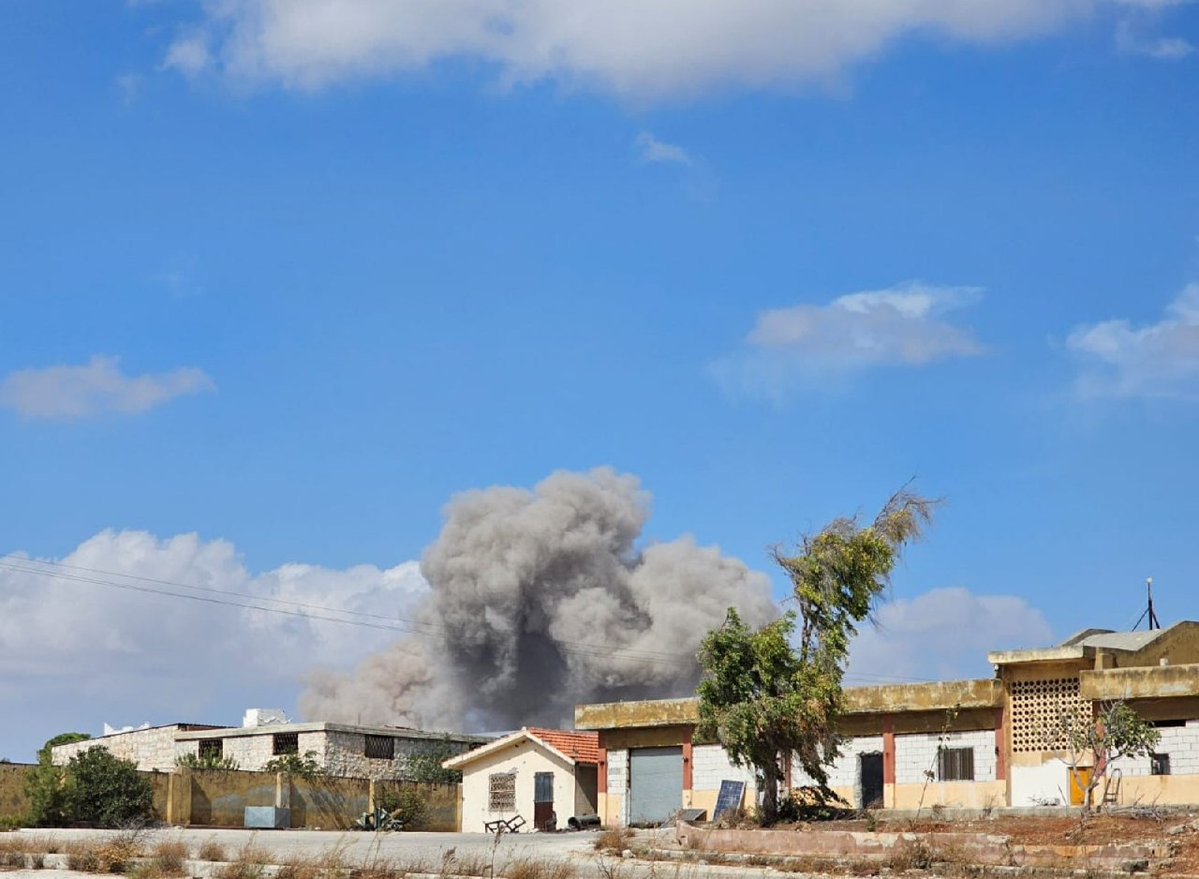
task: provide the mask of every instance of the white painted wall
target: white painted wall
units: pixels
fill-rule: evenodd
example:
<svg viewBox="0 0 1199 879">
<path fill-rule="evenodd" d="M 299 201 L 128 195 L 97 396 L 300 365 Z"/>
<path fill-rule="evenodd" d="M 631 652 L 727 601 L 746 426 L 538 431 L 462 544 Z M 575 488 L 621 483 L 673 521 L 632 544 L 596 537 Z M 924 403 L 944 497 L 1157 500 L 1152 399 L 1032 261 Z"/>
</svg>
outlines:
<svg viewBox="0 0 1199 879">
<path fill-rule="evenodd" d="M 1026 807 L 1050 805 L 1068 805 L 1070 785 L 1069 768 L 1065 761 L 1058 759 L 1051 759 L 1038 766 L 1013 765 L 1010 770 L 1011 778 L 1011 805 L 1015 807 Z"/>
<path fill-rule="evenodd" d="M 479 757 L 463 769 L 462 795 L 462 832 L 485 833 L 485 823 L 499 818 L 509 819 L 518 814 L 524 818 L 527 832 L 533 830 L 534 776 L 536 772 L 554 772 L 554 805 L 559 828 L 565 828 L 567 820 L 574 812 L 576 804 L 576 790 L 573 765 L 557 757 L 543 747 L 525 739 L 521 739 L 497 752 Z M 516 811 L 490 811 L 490 776 L 494 773 L 516 773 Z"/>
<path fill-rule="evenodd" d="M 926 780 L 925 772 L 930 770 L 934 773 L 933 782 L 937 781 L 935 774 L 937 770 L 937 751 L 940 746 L 947 748 L 972 748 L 974 752 L 975 781 L 994 781 L 997 759 L 995 749 L 995 730 L 980 730 L 978 731 L 896 735 L 896 784 L 923 784 Z"/>
</svg>

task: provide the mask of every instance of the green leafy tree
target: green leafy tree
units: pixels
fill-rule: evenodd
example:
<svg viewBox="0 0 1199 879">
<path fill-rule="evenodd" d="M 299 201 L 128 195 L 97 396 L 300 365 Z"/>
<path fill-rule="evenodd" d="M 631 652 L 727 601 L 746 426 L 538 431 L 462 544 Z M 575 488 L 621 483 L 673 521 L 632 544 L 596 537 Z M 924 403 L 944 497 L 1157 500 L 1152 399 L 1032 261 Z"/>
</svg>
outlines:
<svg viewBox="0 0 1199 879">
<path fill-rule="evenodd" d="M 442 767 L 443 762 L 460 752 L 453 747 L 448 735 L 441 740 L 428 743 L 423 749 L 407 757 L 404 778 L 416 782 L 435 784 L 457 784 L 463 779 L 460 771 Z"/>
<path fill-rule="evenodd" d="M 836 519 L 815 535 L 804 537 L 795 555 L 776 548 L 774 558 L 791 580 L 796 609 L 756 632 L 747 628 L 731 608 L 723 626 L 707 635 L 699 653 L 705 676 L 699 687 L 699 735 L 718 739 L 736 764 L 755 767 L 763 782 L 763 821 L 774 822 L 778 812 L 778 789 L 784 762 L 792 753 L 815 784 L 815 793 L 823 803 L 837 798 L 828 785 L 827 767 L 838 755 L 837 723 L 842 712 L 844 671 L 852 638 L 885 591 L 904 546 L 919 538 L 936 504 L 905 489 L 893 495 L 873 522 L 865 527 L 855 518 Z"/>
<path fill-rule="evenodd" d="M 1122 700 L 1099 705 L 1090 718 L 1083 719 L 1074 713 L 1063 711 L 1057 727 L 1049 736 L 1059 743 L 1064 741 L 1073 784 L 1084 793 L 1084 812 L 1093 810 L 1094 792 L 1107 776 L 1112 763 L 1124 757 L 1147 757 L 1160 740 L 1160 732 L 1149 722 L 1143 719 Z M 1089 776 L 1084 772 L 1087 761 L 1092 766 Z"/>
<path fill-rule="evenodd" d="M 25 790 L 29 805 L 29 823 L 39 826 L 61 826 L 69 822 L 69 787 L 70 781 L 66 767 L 53 765 L 53 747 L 91 739 L 87 733 L 70 732 L 57 735 L 47 741 L 37 753 L 38 764 L 28 775 L 25 782 Z"/>
<path fill-rule="evenodd" d="M 150 781 L 138 772 L 135 763 L 118 758 L 105 748 L 96 746 L 72 757 L 66 768 L 70 780 L 67 800 L 72 822 L 107 828 L 122 827 L 144 823 L 152 814 L 152 787 Z"/>
</svg>

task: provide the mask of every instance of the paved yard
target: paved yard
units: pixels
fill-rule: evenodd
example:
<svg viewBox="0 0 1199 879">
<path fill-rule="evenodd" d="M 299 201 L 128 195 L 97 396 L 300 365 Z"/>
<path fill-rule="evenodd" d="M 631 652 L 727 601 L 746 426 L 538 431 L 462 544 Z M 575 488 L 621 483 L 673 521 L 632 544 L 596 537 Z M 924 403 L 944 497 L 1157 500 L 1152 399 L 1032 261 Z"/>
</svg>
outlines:
<svg viewBox="0 0 1199 879">
<path fill-rule="evenodd" d="M 194 850 L 203 842 L 216 840 L 231 856 L 248 845 L 277 854 L 281 860 L 311 857 L 337 850 L 346 861 L 387 860 L 405 863 L 426 862 L 436 871 L 446 851 L 453 848 L 458 856 L 490 856 L 495 837 L 486 834 L 431 833 L 409 832 L 380 834 L 350 831 L 316 831 L 306 830 L 260 831 L 218 828 L 165 828 L 146 831 L 145 846 L 150 847 L 162 840 L 181 840 Z M 505 862 L 525 857 L 557 860 L 592 851 L 597 832 L 504 834 L 496 847 L 496 862 Z M 20 830 L 22 834 L 64 842 L 75 840 L 97 839 L 112 835 L 111 831 L 54 829 Z"/>
</svg>

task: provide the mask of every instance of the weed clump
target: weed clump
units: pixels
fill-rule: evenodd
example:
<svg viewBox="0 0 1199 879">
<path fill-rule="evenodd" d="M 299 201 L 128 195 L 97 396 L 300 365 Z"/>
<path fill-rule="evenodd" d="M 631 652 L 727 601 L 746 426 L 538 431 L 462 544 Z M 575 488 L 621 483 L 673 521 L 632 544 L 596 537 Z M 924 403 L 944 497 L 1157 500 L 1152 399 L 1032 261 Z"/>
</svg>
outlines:
<svg viewBox="0 0 1199 879">
<path fill-rule="evenodd" d="M 196 852 L 197 859 L 207 861 L 223 862 L 227 860 L 227 856 L 226 849 L 214 839 L 209 839 L 200 844 Z"/>
<path fill-rule="evenodd" d="M 609 829 L 600 834 L 594 842 L 595 851 L 609 851 L 619 853 L 629 846 L 625 843 L 634 835 L 632 830 Z"/>
</svg>

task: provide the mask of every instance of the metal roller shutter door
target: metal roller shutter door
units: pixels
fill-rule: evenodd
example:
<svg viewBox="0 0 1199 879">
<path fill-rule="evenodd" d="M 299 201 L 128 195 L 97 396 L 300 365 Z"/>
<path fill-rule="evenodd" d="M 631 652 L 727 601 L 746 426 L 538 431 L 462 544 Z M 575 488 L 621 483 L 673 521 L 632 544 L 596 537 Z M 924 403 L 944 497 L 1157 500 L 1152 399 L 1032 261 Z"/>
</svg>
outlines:
<svg viewBox="0 0 1199 879">
<path fill-rule="evenodd" d="M 630 751 L 630 809 L 629 824 L 648 824 L 665 822 L 682 807 L 683 775 L 682 747 L 638 748 Z"/>
</svg>

